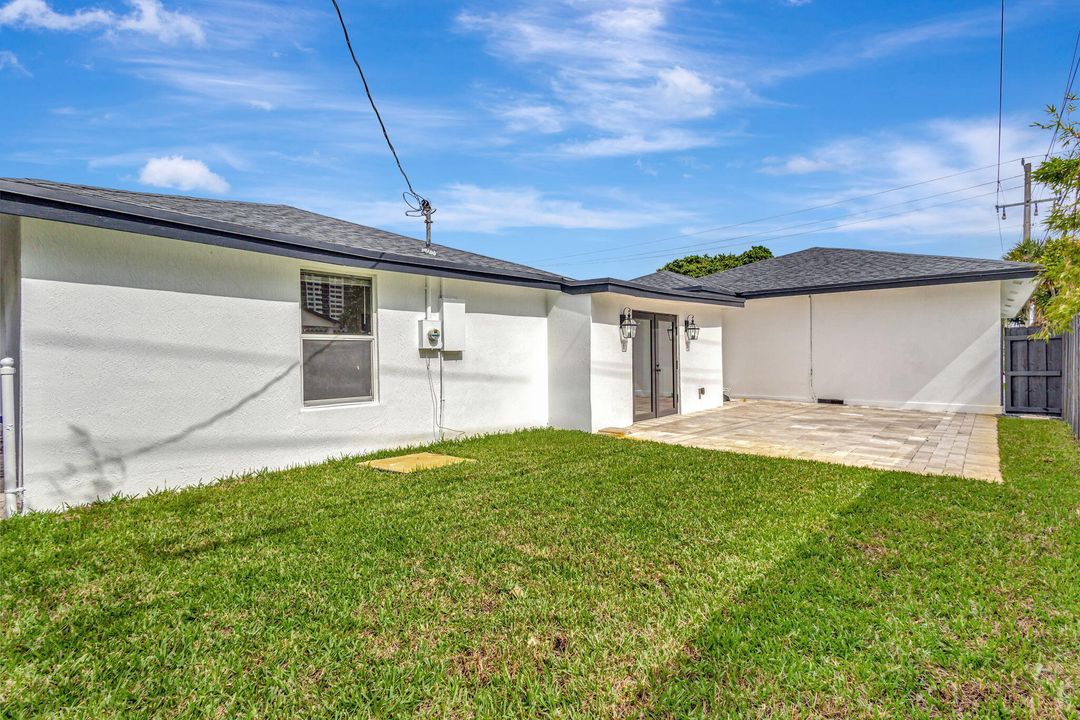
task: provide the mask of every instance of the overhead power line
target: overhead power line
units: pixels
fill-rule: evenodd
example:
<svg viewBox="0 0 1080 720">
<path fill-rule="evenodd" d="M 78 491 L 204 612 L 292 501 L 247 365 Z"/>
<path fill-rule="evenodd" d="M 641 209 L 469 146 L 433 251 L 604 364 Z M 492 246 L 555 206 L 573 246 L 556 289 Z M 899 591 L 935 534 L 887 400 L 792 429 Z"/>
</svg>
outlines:
<svg viewBox="0 0 1080 720">
<path fill-rule="evenodd" d="M 402 164 L 395 148 L 389 136 L 387 129 L 372 95 L 365 75 L 353 48 L 346 24 L 337 0 L 331 0 L 337 14 L 344 36 L 345 41 L 352 60 L 359 74 L 365 93 L 381 129 L 385 141 L 410 192 L 415 192 L 408 176 Z"/>
<path fill-rule="evenodd" d="M 729 247 L 750 244 L 741 242 L 731 242 L 745 239 L 772 235 L 776 233 L 865 215 L 892 208 L 933 199 L 995 184 L 996 180 L 986 182 L 890 204 L 878 206 L 855 212 L 807 221 L 795 224 L 728 237 L 719 241 L 713 240 L 667 248 L 656 253 L 665 255 L 703 249 L 717 250 Z M 586 261 L 588 264 L 610 260 L 611 257 Z M 1016 175 L 1005 179 L 1006 181 L 1020 178 L 1023 175 Z M 914 212 L 920 209 L 914 208 L 909 212 Z M 763 240 L 769 240 L 766 236 Z"/>
<path fill-rule="evenodd" d="M 995 195 L 997 191 L 995 190 L 988 192 L 899 212 L 867 218 L 851 222 L 839 223 L 834 225 L 806 230 L 801 232 L 777 235 L 763 238 L 763 240 L 768 242 L 813 234 L 905 215 L 945 206 L 952 205 Z M 618 259 L 622 260 L 652 259 L 670 257 L 670 251 L 653 252 L 629 255 L 624 255 Z M 580 264 L 593 264 L 601 262 L 610 262 L 609 258 L 580 261 Z M 1023 186 L 1018 185 L 1003 189 L 1009 191 L 1018 189 Z M 748 245 L 752 243 L 747 242 L 736 245 Z M 715 247 L 723 247 L 721 244 Z"/>
<path fill-rule="evenodd" d="M 900 216 L 908 215 L 926 210 L 965 202 L 995 195 L 996 190 L 989 192 L 899 212 L 873 217 L 851 222 L 841 223 L 825 227 L 811 229 L 800 232 L 769 236 L 762 240 L 768 242 L 813 234 Z M 625 256 L 619 259 L 653 259 L 670 257 L 669 252 L 654 252 Z M 599 262 L 609 262 L 610 259 L 582 261 L 582 264 L 593 264 Z M 1018 189 L 1022 186 L 1018 185 L 1003 189 L 1009 191 Z M 753 244 L 750 242 L 734 243 L 735 246 Z"/>
<path fill-rule="evenodd" d="M 424 217 L 427 239 L 426 245 L 430 252 L 431 238 L 431 216 L 435 211 L 426 198 L 416 193 L 391 140 L 384 122 L 372 94 L 364 72 L 353 48 L 346 23 L 337 0 L 331 0 L 339 21 L 350 56 L 355 67 L 359 74 L 367 98 L 381 129 L 384 138 L 398 169 L 406 184 L 407 190 L 402 196 L 409 209 L 405 214 L 414 217 Z"/>
<path fill-rule="evenodd" d="M 536 258 L 532 262 L 541 262 L 610 253 L 622 253 L 628 248 L 650 245 L 734 228 L 838 206 L 891 193 L 938 182 L 973 173 L 996 168 L 996 163 L 960 171 L 920 181 L 863 194 L 851 196 L 834 201 L 734 223 L 632 243 L 621 243 L 616 246 L 600 248 L 563 255 Z M 1023 159 L 1018 157 L 1013 160 Z"/>
<path fill-rule="evenodd" d="M 1066 81 L 1061 103 L 1058 109 L 1060 113 L 1064 113 L 1072 93 L 1074 83 L 1080 67 L 1080 31 L 1079 29 L 1074 44 L 1073 52 L 1066 75 Z M 1056 122 L 1044 160 L 1048 159 L 1053 151 L 1060 128 Z M 1050 229 L 1049 225 L 1044 225 L 1042 242 L 1045 243 L 1049 237 Z"/>
<path fill-rule="evenodd" d="M 996 204 L 1000 204 L 1001 184 L 1001 167 L 1003 107 L 1004 81 L 1004 52 L 1005 30 L 1005 0 L 1001 0 L 1000 25 L 999 59 L 998 115 L 997 132 L 997 185 Z M 999 242 L 1002 255 L 1004 255 L 1004 242 L 999 218 L 998 225 Z"/>
<path fill-rule="evenodd" d="M 1069 101 L 1078 69 L 1080 69 L 1080 57 L 1078 57 L 1078 50 L 1080 50 L 1080 30 L 1078 30 L 1072 55 L 1066 75 L 1066 81 L 1061 103 L 1058 109 L 1063 114 L 1066 105 Z M 1052 135 L 1044 160 L 1049 158 L 1058 137 L 1059 127 L 1055 126 Z"/>
</svg>

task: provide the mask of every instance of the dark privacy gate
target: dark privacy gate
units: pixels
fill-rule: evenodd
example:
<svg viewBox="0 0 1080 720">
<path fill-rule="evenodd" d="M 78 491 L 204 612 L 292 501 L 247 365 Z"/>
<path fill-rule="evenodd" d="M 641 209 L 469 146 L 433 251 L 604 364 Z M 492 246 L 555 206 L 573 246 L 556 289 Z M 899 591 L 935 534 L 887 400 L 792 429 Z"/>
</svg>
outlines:
<svg viewBox="0 0 1080 720">
<path fill-rule="evenodd" d="M 1063 415 L 1072 427 L 1074 435 L 1080 440 L 1080 313 L 1072 319 L 1071 330 L 1063 338 Z"/>
<path fill-rule="evenodd" d="M 1004 332 L 1005 407 L 1006 413 L 1031 413 L 1061 416 L 1063 408 L 1063 351 L 1064 339 L 1060 336 L 1052 336 L 1047 340 L 1033 338 L 1041 329 L 1037 327 L 1005 327 Z"/>
</svg>

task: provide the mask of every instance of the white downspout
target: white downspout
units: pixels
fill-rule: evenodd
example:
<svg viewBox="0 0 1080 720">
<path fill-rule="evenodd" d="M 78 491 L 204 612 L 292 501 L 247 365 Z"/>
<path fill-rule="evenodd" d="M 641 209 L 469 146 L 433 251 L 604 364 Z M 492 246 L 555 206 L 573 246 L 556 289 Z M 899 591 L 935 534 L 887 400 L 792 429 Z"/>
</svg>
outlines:
<svg viewBox="0 0 1080 720">
<path fill-rule="evenodd" d="M 22 488 L 18 480 L 18 453 L 15 429 L 16 418 L 15 413 L 15 368 L 13 359 L 9 357 L 0 360 L 0 411 L 2 418 L 3 466 L 3 487 L 4 509 L 3 514 L 5 518 L 17 514 L 19 510 Z"/>
<path fill-rule="evenodd" d="M 813 313 L 813 304 L 812 295 L 807 295 L 808 300 L 809 314 L 809 373 L 808 373 L 811 402 L 817 402 L 817 398 L 816 391 L 814 387 L 814 367 L 813 336 L 814 332 Z"/>
</svg>

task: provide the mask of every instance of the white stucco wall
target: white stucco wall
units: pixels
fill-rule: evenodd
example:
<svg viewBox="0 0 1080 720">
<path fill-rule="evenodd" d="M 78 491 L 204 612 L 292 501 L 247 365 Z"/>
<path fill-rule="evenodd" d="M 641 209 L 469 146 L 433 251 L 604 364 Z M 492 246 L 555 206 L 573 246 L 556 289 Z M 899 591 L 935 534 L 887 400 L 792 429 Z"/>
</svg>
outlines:
<svg viewBox="0 0 1080 720">
<path fill-rule="evenodd" d="M 805 401 L 810 399 L 809 376 L 809 353 L 810 341 L 809 308 L 806 296 L 748 300 L 743 308 L 731 308 L 724 311 L 725 336 L 724 340 L 725 386 L 732 397 L 747 397 Z"/>
<path fill-rule="evenodd" d="M 5 336 L 21 349 L 23 460 L 29 509 L 49 509 L 111 496 L 210 481 L 242 471 L 315 462 L 333 456 L 431 441 L 434 435 L 431 384 L 439 391 L 439 354 L 419 351 L 419 322 L 427 310 L 437 314 L 439 295 L 465 301 L 466 350 L 444 357 L 445 401 L 443 423 L 449 436 L 548 425 L 585 430 L 632 424 L 632 353 L 620 341 L 617 318 L 623 306 L 676 315 L 680 324 L 692 312 L 702 329 L 700 340 L 679 346 L 680 410 L 690 412 L 722 404 L 722 308 L 604 294 L 573 296 L 553 291 L 388 272 L 359 270 L 179 241 L 25 218 L 4 224 L 8 241 L 21 228 L 17 254 L 23 277 L 3 284 L 19 291 L 18 311 L 4 327 L 22 330 Z M 299 280 L 301 269 L 362 275 L 374 279 L 377 374 L 375 402 L 305 408 L 302 398 Z"/>
<path fill-rule="evenodd" d="M 569 295 L 559 292 L 548 292 L 547 336 L 549 404 L 549 423 L 555 427 L 588 431 L 592 429 L 591 379 L 592 349 L 591 335 L 593 295 Z"/>
<path fill-rule="evenodd" d="M 628 346 L 625 350 L 618 329 L 620 312 L 627 306 L 636 311 L 648 311 L 676 315 L 680 326 L 679 361 L 680 412 L 687 413 L 722 406 L 724 375 L 723 342 L 723 312 L 720 306 L 672 302 L 604 293 L 593 297 L 591 334 L 592 344 L 591 380 L 592 430 L 630 425 L 633 421 L 632 388 L 632 352 Z M 687 344 L 681 328 L 688 313 L 693 314 L 701 330 L 698 340 Z M 698 388 L 705 388 L 705 394 L 699 397 Z"/>
<path fill-rule="evenodd" d="M 811 300 L 802 296 L 747 301 L 745 308 L 725 311 L 725 339 L 726 383 L 731 397 L 758 397 L 808 401 L 817 398 L 835 398 L 853 404 L 941 411 L 1000 412 L 1000 287 L 997 281 L 814 295 L 812 299 L 813 392 L 810 385 Z"/>
<path fill-rule="evenodd" d="M 439 357 L 418 351 L 419 321 L 440 295 L 465 300 L 466 350 L 443 360 L 445 428 L 471 433 L 550 425 L 587 431 L 632 424 L 632 353 L 619 338 L 621 308 L 672 314 L 681 326 L 688 313 L 696 316 L 701 338 L 688 344 L 679 332 L 679 409 L 685 413 L 721 406 L 725 386 L 733 396 L 789 399 L 840 398 L 851 404 L 999 413 L 999 318 L 1002 290 L 997 282 L 816 295 L 811 302 L 806 296 L 749 301 L 742 309 L 605 294 L 573 296 L 552 291 L 387 272 L 363 271 L 211 246 L 36 220 L 3 218 L 0 331 L 3 346 L 20 355 L 23 460 L 27 507 L 41 509 L 210 480 L 246 470 L 319 461 L 326 457 L 430 441 L 434 434 L 430 383 L 439 386 Z M 299 280 L 301 268 L 373 277 L 376 302 L 377 399 L 373 403 L 304 408 L 302 403 Z"/>
<path fill-rule="evenodd" d="M 24 461 L 28 506 L 39 509 L 215 479 L 242 470 L 317 461 L 333 455 L 432 440 L 432 411 L 426 362 L 418 350 L 419 324 L 425 309 L 425 277 L 398 273 L 358 272 L 375 278 L 378 392 L 375 403 L 305 408 L 301 400 L 299 277 L 301 268 L 343 272 L 343 268 L 171 240 L 26 219 L 22 220 L 22 354 Z M 458 358 L 445 361 L 445 426 L 470 433 L 546 425 L 549 413 L 547 331 L 548 295 L 545 291 L 446 279 L 441 293 L 466 300 L 467 348 Z M 437 389 L 438 359 L 430 361 Z"/>
</svg>

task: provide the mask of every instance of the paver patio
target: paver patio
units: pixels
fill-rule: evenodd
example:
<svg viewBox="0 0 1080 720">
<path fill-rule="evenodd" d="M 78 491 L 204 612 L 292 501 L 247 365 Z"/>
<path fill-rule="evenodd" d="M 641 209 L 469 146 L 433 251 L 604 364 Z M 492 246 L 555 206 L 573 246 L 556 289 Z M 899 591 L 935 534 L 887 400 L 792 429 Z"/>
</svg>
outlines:
<svg viewBox="0 0 1080 720">
<path fill-rule="evenodd" d="M 771 456 L 813 460 L 929 474 L 953 475 L 1001 483 L 995 416 L 964 413 L 935 413 L 918 411 L 761 400 L 733 400 L 719 409 L 647 420 L 619 430 L 618 434 L 640 439 L 704 448 Z"/>
</svg>

